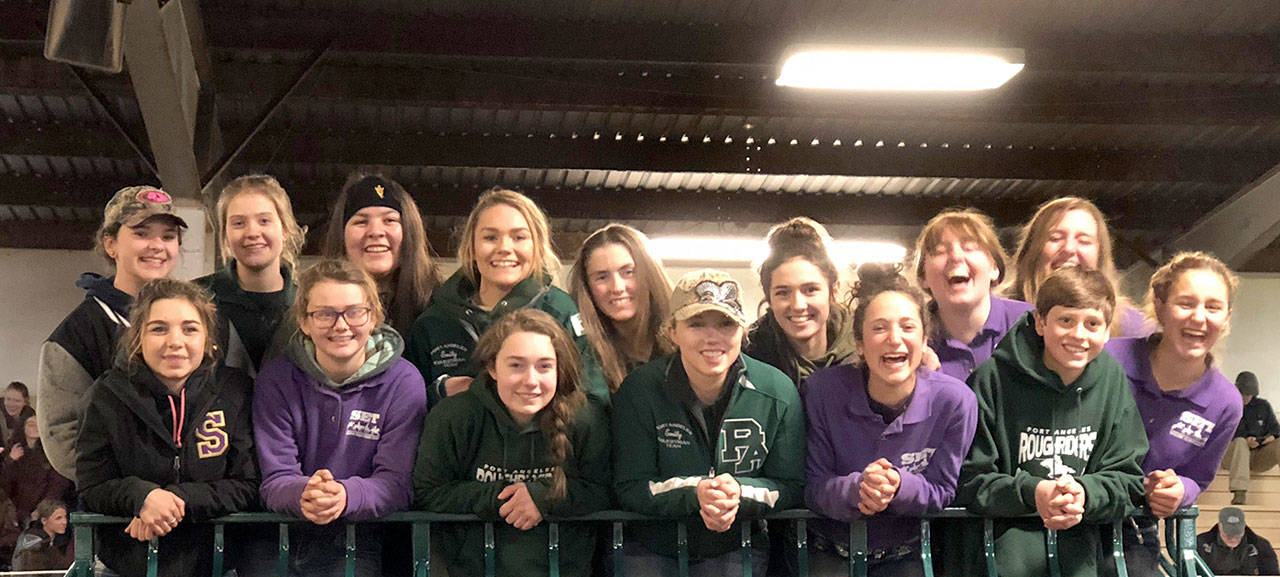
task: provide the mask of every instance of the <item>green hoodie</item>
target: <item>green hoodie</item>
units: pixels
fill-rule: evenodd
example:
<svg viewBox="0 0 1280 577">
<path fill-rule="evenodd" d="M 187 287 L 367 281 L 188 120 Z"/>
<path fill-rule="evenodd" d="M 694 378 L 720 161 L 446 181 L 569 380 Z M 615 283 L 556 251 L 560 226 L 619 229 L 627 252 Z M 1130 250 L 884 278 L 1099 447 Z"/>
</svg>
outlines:
<svg viewBox="0 0 1280 577">
<path fill-rule="evenodd" d="M 612 418 L 615 463 L 614 490 L 621 508 L 652 516 L 687 518 L 689 557 L 696 560 L 718 556 L 739 549 L 741 523 L 750 521 L 757 532 L 763 524 L 750 518 L 799 505 L 804 491 L 805 443 L 804 413 L 796 387 L 776 368 L 741 354 L 725 378 L 729 397 L 718 429 L 707 430 L 707 422 L 699 410 L 678 352 L 644 364 L 626 377 L 615 395 Z M 731 529 L 721 534 L 708 530 L 698 516 L 696 485 L 702 478 L 729 472 L 743 487 L 738 516 Z M 629 523 L 627 539 L 634 537 L 655 554 L 676 557 L 676 532 L 671 522 Z M 757 547 L 768 544 L 757 540 Z"/>
<path fill-rule="evenodd" d="M 564 467 L 567 483 L 566 498 L 552 503 L 547 497 L 552 482 L 548 441 L 535 423 L 521 427 L 510 416 L 487 375 L 483 375 L 465 392 L 443 400 L 428 414 L 414 469 L 414 507 L 442 513 L 473 514 L 495 523 L 497 576 L 548 574 L 548 520 L 583 515 L 609 507 L 609 432 L 601 406 L 589 402 L 576 414 L 570 437 L 573 450 Z M 466 575 L 483 575 L 483 526 L 477 523 L 445 524 L 438 534 L 449 563 Z M 560 575 L 588 575 L 595 541 L 595 526 L 584 522 L 560 525 Z M 498 512 L 503 502 L 497 496 L 507 485 L 524 480 L 534 502 L 545 519 L 531 530 L 521 532 L 502 520 Z"/>
<path fill-rule="evenodd" d="M 833 307 L 830 312 L 826 330 L 828 347 L 823 356 L 817 359 L 806 359 L 797 355 L 786 334 L 778 324 L 772 310 L 768 311 L 750 327 L 743 352 L 780 370 L 798 386 L 811 374 L 817 370 L 841 364 L 854 357 L 856 349 L 851 316 L 843 307 Z"/>
<path fill-rule="evenodd" d="M 576 305 L 568 294 L 543 279 L 531 276 L 517 284 L 505 298 L 488 312 L 473 303 L 478 288 L 459 270 L 437 289 L 427 310 L 415 321 L 409 334 L 405 357 L 419 369 L 427 386 L 429 403 L 432 407 L 444 397 L 443 379 L 455 376 L 477 376 L 479 371 L 471 358 L 477 341 L 496 321 L 508 312 L 522 308 L 532 308 L 546 312 L 564 327 L 575 342 L 582 358 L 582 376 L 586 385 L 584 391 L 591 399 L 608 407 L 610 394 L 594 350 L 585 335 Z"/>
<path fill-rule="evenodd" d="M 1034 330 L 1032 313 L 1028 313 L 1012 327 L 988 361 L 978 367 L 968 380 L 979 402 L 979 422 L 970 454 L 962 465 L 955 505 L 967 507 L 971 512 L 992 518 L 1035 515 L 1035 489 L 1038 482 L 1069 474 L 1084 488 L 1086 499 L 1082 524 L 1058 533 L 1058 549 L 1064 576 L 1094 575 L 1097 571 L 1100 523 L 1130 515 L 1144 500 L 1140 463 L 1149 445 L 1122 366 L 1104 351 L 1086 366 L 1081 376 L 1069 386 L 1043 363 L 1044 341 Z M 1041 519 L 996 522 L 996 558 L 1000 576 L 1047 575 L 1045 533 Z M 968 531 L 964 574 L 984 574 L 980 531 Z"/>
</svg>

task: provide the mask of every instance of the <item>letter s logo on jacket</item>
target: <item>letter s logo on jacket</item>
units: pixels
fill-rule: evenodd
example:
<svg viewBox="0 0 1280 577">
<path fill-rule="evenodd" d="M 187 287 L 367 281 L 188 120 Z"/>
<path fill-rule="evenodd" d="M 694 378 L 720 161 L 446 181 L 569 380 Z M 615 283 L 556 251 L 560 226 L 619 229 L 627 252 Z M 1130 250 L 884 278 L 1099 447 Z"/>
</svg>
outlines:
<svg viewBox="0 0 1280 577">
<path fill-rule="evenodd" d="M 224 412 L 220 410 L 207 413 L 205 418 L 196 431 L 196 435 L 199 441 L 197 445 L 198 455 L 200 459 L 217 457 L 223 455 L 229 447 L 229 438 L 225 431 L 226 423 Z"/>
</svg>

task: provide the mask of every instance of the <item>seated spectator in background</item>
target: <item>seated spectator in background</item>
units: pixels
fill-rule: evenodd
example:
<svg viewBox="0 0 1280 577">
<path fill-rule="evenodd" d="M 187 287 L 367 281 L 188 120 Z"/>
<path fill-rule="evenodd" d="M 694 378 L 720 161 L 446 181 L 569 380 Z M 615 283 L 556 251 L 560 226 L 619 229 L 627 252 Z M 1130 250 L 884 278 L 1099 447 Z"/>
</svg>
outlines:
<svg viewBox="0 0 1280 577">
<path fill-rule="evenodd" d="M 72 483 L 53 469 L 45 455 L 36 416 L 32 412 L 9 440 L 0 475 L 0 485 L 14 506 L 18 517 L 24 526 L 31 513 L 41 501 L 48 499 L 62 500 L 74 497 L 74 493 L 70 493 Z"/>
<path fill-rule="evenodd" d="M 29 391 L 24 383 L 17 381 L 13 381 L 7 387 L 4 394 L 4 404 L 3 419 L 0 419 L 0 439 L 9 440 L 15 431 L 21 427 L 21 422 L 30 414 L 35 414 L 30 406 Z"/>
<path fill-rule="evenodd" d="M 1244 405 L 1242 418 L 1223 460 L 1223 467 L 1230 471 L 1229 489 L 1233 494 L 1232 505 L 1246 504 L 1246 497 L 1252 473 L 1264 472 L 1280 464 L 1280 444 L 1274 442 L 1280 434 L 1280 425 L 1272 408 L 1266 400 L 1258 398 L 1259 386 L 1257 378 L 1252 372 L 1243 371 L 1236 377 L 1236 387 L 1240 392 Z"/>
<path fill-rule="evenodd" d="M 342 575 L 344 565 L 346 522 L 370 520 L 407 509 L 412 496 L 411 475 L 426 410 L 426 390 L 419 372 L 402 357 L 403 339 L 385 320 L 374 279 L 348 261 L 323 260 L 302 273 L 292 315 L 300 330 L 279 358 L 266 362 L 254 385 L 253 421 L 263 478 L 260 494 L 269 509 L 305 518 L 315 524 L 295 526 L 291 533 L 289 575 Z M 357 553 L 355 575 L 381 575 L 383 531 L 376 523 L 356 527 Z"/>
<path fill-rule="evenodd" d="M 35 518 L 30 520 L 27 527 L 18 538 L 12 558 L 12 571 L 25 571 L 66 570 L 73 562 L 73 554 L 69 539 L 59 545 L 63 540 L 55 541 L 57 537 L 66 533 L 68 526 L 68 514 L 65 504 L 52 498 L 40 502 L 35 509 Z"/>
<path fill-rule="evenodd" d="M 132 519 L 123 532 L 119 526 L 101 526 L 96 530 L 97 556 L 109 568 L 125 577 L 146 574 L 149 539 L 158 538 L 158 576 L 209 575 L 212 571 L 213 526 L 203 521 L 252 508 L 257 502 L 258 475 L 253 456 L 249 407 L 251 381 L 245 373 L 216 363 L 216 314 L 210 295 L 192 283 L 162 278 L 142 286 L 121 342 L 116 367 L 103 374 L 89 390 L 76 447 L 77 482 L 84 510 Z"/>
<path fill-rule="evenodd" d="M 0 571 L 11 570 L 9 562 L 25 522 L 20 524 L 11 500 L 6 496 L 0 494 Z"/>
<path fill-rule="evenodd" d="M 1280 575 L 1280 566 L 1271 543 L 1258 535 L 1246 525 L 1244 511 L 1235 507 L 1226 507 L 1219 512 L 1219 523 L 1209 530 L 1197 536 L 1197 547 L 1200 555 L 1215 575 Z"/>
<path fill-rule="evenodd" d="M 1144 498 L 1141 461 L 1149 445 L 1122 366 L 1109 355 L 1101 355 L 1116 308 L 1114 287 L 1102 273 L 1072 266 L 1052 272 L 1037 293 L 1036 309 L 1013 326 L 990 358 L 968 379 L 978 398 L 979 420 L 971 451 L 962 466 L 955 504 L 983 517 L 1006 518 L 1038 513 L 1039 519 L 998 519 L 995 523 L 996 565 L 1000 576 L 1042 576 L 1048 573 L 1045 529 L 1056 530 L 1063 576 L 1097 575 L 1098 551 L 1102 546 L 1097 525 L 1090 525 L 1123 517 Z M 981 530 L 967 533 L 963 575 L 979 575 L 984 566 Z"/>
</svg>

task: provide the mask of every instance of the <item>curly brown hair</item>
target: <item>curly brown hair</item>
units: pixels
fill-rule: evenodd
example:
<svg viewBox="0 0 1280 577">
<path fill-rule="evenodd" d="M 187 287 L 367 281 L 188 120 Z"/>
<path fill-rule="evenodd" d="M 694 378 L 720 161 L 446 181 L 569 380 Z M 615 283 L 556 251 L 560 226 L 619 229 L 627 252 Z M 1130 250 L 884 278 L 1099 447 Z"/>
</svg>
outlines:
<svg viewBox="0 0 1280 577">
<path fill-rule="evenodd" d="M 216 308 L 211 295 L 207 290 L 191 282 L 166 278 L 151 280 L 141 288 L 131 310 L 128 327 L 119 343 L 117 353 L 117 365 L 130 370 L 138 369 L 145 363 L 142 353 L 141 336 L 152 306 L 157 301 L 167 299 L 176 299 L 188 301 L 196 310 L 205 329 L 206 335 L 203 360 L 201 366 L 211 366 L 218 358 L 217 342 L 218 328 Z"/>
</svg>

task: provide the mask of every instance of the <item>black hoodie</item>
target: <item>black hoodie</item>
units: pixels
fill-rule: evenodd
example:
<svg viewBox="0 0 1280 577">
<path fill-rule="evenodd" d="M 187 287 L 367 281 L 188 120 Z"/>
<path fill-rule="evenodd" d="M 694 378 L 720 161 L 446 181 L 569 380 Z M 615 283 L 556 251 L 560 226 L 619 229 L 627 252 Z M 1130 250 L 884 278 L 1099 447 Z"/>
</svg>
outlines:
<svg viewBox="0 0 1280 577">
<path fill-rule="evenodd" d="M 84 273 L 75 285 L 86 290 L 86 297 L 55 329 L 41 348 L 35 397 L 39 407 L 37 417 L 47 458 L 57 472 L 69 479 L 75 479 L 75 448 L 83 396 L 95 380 L 113 366 L 117 341 L 128 325 L 127 319 L 134 298 L 113 286 L 114 277 L 104 277 L 91 273 Z"/>
<path fill-rule="evenodd" d="M 77 445 L 80 497 L 86 510 L 115 516 L 136 517 L 149 493 L 156 488 L 171 491 L 185 502 L 186 516 L 173 531 L 159 540 L 159 575 L 206 575 L 210 573 L 212 526 L 193 523 L 252 508 L 257 504 L 259 477 L 251 434 L 251 382 L 242 371 L 226 367 L 197 369 L 189 378 L 181 395 L 172 395 L 146 366 L 127 372 L 114 368 L 98 379 L 90 389 Z M 143 575 L 146 567 L 146 543 L 132 539 L 117 526 L 106 526 L 97 531 L 98 554 L 105 564 L 122 575 Z M 174 429 L 180 430 L 175 442 Z"/>
</svg>

